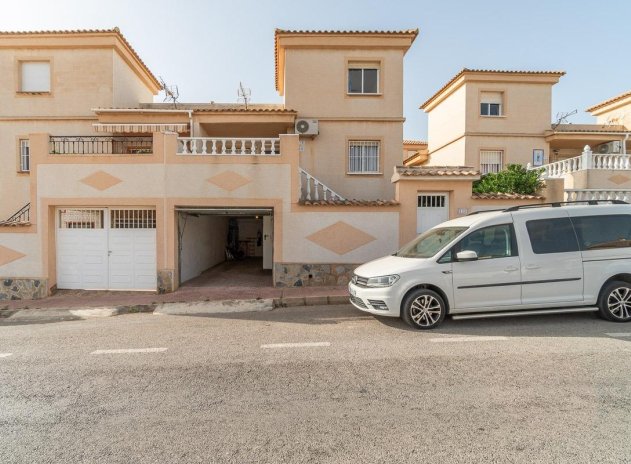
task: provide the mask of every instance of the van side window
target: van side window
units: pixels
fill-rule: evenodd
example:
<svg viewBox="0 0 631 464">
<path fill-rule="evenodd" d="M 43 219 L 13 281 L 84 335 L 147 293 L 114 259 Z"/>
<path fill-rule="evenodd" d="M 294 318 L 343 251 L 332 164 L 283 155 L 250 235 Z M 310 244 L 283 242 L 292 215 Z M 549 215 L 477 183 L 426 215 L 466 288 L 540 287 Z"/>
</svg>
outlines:
<svg viewBox="0 0 631 464">
<path fill-rule="evenodd" d="M 575 232 L 570 219 L 566 218 L 555 218 L 527 221 L 526 225 L 534 254 L 544 254 L 570 252 L 574 252 L 579 250 L 578 244 Z"/>
<path fill-rule="evenodd" d="M 571 218 L 575 228 L 581 250 L 585 251 L 598 249 L 625 248 L 631 246 L 631 215 L 601 215 L 599 216 L 593 216 L 575 217 Z"/>
<path fill-rule="evenodd" d="M 501 258 L 513 256 L 517 256 L 517 246 L 512 224 L 503 224 L 482 228 L 471 233 L 462 239 L 454 248 L 454 254 L 463 251 L 474 251 L 478 254 L 478 259 L 486 259 Z"/>
</svg>

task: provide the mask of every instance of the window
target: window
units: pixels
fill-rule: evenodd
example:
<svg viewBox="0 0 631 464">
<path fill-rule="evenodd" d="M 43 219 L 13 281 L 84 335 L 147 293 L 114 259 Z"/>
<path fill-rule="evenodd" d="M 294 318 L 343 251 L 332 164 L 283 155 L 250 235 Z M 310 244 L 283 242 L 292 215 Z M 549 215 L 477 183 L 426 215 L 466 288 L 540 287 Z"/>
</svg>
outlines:
<svg viewBox="0 0 631 464">
<path fill-rule="evenodd" d="M 379 69 L 376 67 L 351 67 L 348 71 L 348 94 L 379 94 Z"/>
<path fill-rule="evenodd" d="M 349 141 L 348 160 L 348 173 L 355 174 L 380 174 L 380 163 L 379 159 L 380 153 L 380 141 Z"/>
<path fill-rule="evenodd" d="M 575 228 L 581 250 L 586 251 L 590 250 L 620 248 L 631 247 L 631 215 L 608 215 L 605 216 L 573 217 L 571 220 Z"/>
<path fill-rule="evenodd" d="M 553 218 L 547 219 L 526 221 L 526 226 L 534 254 L 545 254 L 571 252 L 577 252 L 579 248 L 575 232 L 571 222 L 569 218 Z"/>
<path fill-rule="evenodd" d="M 480 170 L 481 174 L 496 173 L 502 170 L 503 164 L 503 150 L 481 150 L 480 153 Z"/>
<path fill-rule="evenodd" d="M 453 254 L 463 251 L 475 251 L 479 259 L 490 259 L 517 256 L 517 246 L 512 224 L 504 224 L 502 225 L 492 226 L 480 229 L 473 232 L 462 239 L 453 249 Z"/>
<path fill-rule="evenodd" d="M 50 62 L 46 61 L 22 61 L 20 64 L 19 76 L 20 74 L 20 83 L 19 92 L 46 93 L 50 92 Z"/>
<path fill-rule="evenodd" d="M 417 201 L 417 207 L 428 208 L 444 208 L 446 201 L 446 195 L 419 195 Z"/>
<path fill-rule="evenodd" d="M 443 228 L 431 229 L 425 232 L 412 241 L 401 248 L 396 254 L 396 256 L 410 258 L 429 258 L 433 256 L 452 242 L 468 228 L 465 227 L 451 227 Z"/>
<path fill-rule="evenodd" d="M 30 172 L 30 162 L 29 139 L 19 139 L 19 151 L 20 149 L 19 158 L 19 172 Z"/>
<path fill-rule="evenodd" d="M 503 115 L 503 92 L 482 92 L 481 94 L 480 115 L 485 116 L 495 116 L 495 117 Z"/>
</svg>

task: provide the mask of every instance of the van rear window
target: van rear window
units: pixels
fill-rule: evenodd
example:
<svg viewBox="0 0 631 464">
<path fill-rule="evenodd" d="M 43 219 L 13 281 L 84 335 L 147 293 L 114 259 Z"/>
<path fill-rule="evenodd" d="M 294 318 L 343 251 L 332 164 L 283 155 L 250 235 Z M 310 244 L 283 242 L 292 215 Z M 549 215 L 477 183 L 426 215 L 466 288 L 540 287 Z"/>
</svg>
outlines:
<svg viewBox="0 0 631 464">
<path fill-rule="evenodd" d="M 546 219 L 526 221 L 526 225 L 534 254 L 545 254 L 569 252 L 575 252 L 579 250 L 577 239 L 571 222 L 569 218 L 552 218 Z"/>
<path fill-rule="evenodd" d="M 601 215 L 597 216 L 574 217 L 571 219 L 575 228 L 581 250 L 585 251 L 601 249 L 624 248 L 631 246 L 631 215 Z"/>
</svg>

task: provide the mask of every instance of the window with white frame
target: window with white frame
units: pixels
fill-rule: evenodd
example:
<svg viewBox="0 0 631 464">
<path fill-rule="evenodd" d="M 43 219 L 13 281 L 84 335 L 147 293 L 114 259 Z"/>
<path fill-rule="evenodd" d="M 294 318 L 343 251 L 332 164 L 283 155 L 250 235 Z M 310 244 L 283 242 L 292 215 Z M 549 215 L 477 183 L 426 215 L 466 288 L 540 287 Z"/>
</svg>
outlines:
<svg viewBox="0 0 631 464">
<path fill-rule="evenodd" d="M 20 172 L 30 172 L 30 160 L 29 139 L 19 139 L 19 168 Z"/>
<path fill-rule="evenodd" d="M 367 141 L 351 140 L 348 145 L 348 174 L 380 174 L 380 141 Z"/>
<path fill-rule="evenodd" d="M 493 116 L 497 117 L 503 115 L 503 92 L 494 92 L 486 91 L 481 93 L 480 115 L 485 116 Z"/>
<path fill-rule="evenodd" d="M 50 92 L 50 61 L 23 61 L 19 63 L 20 67 L 19 73 L 20 77 L 20 84 L 19 91 L 21 92 L 38 93 L 46 93 Z"/>
<path fill-rule="evenodd" d="M 364 65 L 357 64 L 353 65 L 350 65 L 348 71 L 348 94 L 379 94 L 379 68 L 378 64 L 370 64 Z"/>
<path fill-rule="evenodd" d="M 502 170 L 503 162 L 503 150 L 481 150 L 480 153 L 480 170 L 481 174 L 496 173 Z"/>
</svg>

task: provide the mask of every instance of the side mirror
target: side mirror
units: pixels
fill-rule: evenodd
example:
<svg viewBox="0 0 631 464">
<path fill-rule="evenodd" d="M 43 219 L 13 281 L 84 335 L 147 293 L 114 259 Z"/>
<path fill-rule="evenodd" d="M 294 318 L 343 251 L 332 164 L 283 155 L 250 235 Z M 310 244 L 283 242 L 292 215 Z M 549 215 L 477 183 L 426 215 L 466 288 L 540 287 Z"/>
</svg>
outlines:
<svg viewBox="0 0 631 464">
<path fill-rule="evenodd" d="M 473 261 L 478 260 L 478 256 L 476 252 L 471 250 L 463 250 L 465 251 L 458 252 L 456 255 L 457 261 Z"/>
</svg>

